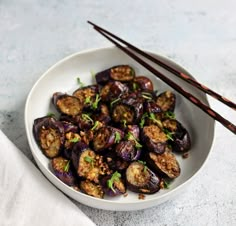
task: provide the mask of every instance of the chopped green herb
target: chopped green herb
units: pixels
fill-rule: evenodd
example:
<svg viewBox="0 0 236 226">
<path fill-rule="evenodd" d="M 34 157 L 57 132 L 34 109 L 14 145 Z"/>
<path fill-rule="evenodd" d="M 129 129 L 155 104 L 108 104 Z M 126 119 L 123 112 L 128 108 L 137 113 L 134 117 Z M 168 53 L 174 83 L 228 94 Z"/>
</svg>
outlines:
<svg viewBox="0 0 236 226">
<path fill-rule="evenodd" d="M 158 124 L 158 126 L 162 128 L 163 126 L 161 120 L 156 119 L 155 114 L 154 113 L 150 113 L 149 119 L 150 117 L 150 119 Z"/>
<path fill-rule="evenodd" d="M 170 111 L 166 111 L 164 114 L 164 116 L 170 119 L 175 119 L 175 114 L 174 113 Z"/>
<path fill-rule="evenodd" d="M 126 127 L 127 127 L 127 123 L 126 125 L 127 121 L 125 120 L 126 119 L 122 120 L 123 126 Z"/>
<path fill-rule="evenodd" d="M 147 92 L 142 92 L 142 97 L 146 99 L 151 100 L 153 99 L 152 94 Z"/>
<path fill-rule="evenodd" d="M 99 96 L 99 94 L 96 94 L 96 96 L 95 100 L 92 104 L 92 109 L 97 109 L 98 105 L 98 104 L 101 99 Z"/>
<path fill-rule="evenodd" d="M 94 123 L 93 119 L 87 114 L 82 114 L 82 118 L 83 120 L 87 120 L 91 122 L 92 123 Z"/>
<path fill-rule="evenodd" d="M 120 100 L 120 98 L 118 98 L 114 100 L 110 103 L 111 108 L 113 105 L 114 104 Z"/>
<path fill-rule="evenodd" d="M 119 143 L 121 139 L 121 136 L 119 132 L 117 130 L 115 133 L 115 143 Z"/>
<path fill-rule="evenodd" d="M 50 112 L 46 115 L 49 117 L 54 117 L 56 115 L 54 113 Z"/>
<path fill-rule="evenodd" d="M 134 82 L 132 85 L 133 86 L 133 90 L 136 91 L 138 88 L 138 84 Z"/>
<path fill-rule="evenodd" d="M 77 83 L 81 86 L 79 87 L 83 87 L 84 86 L 84 82 L 83 84 L 78 76 L 77 79 Z"/>
<path fill-rule="evenodd" d="M 140 123 L 139 122 L 140 128 L 144 128 L 143 127 L 145 123 L 145 118 L 149 115 L 146 113 L 145 112 L 142 116 Z"/>
<path fill-rule="evenodd" d="M 142 146 L 134 136 L 131 132 L 128 132 L 127 136 L 125 137 L 129 140 L 133 140 L 135 143 L 135 147 L 137 148 L 141 148 Z"/>
<path fill-rule="evenodd" d="M 68 141 L 72 143 L 77 143 L 79 140 L 79 138 L 77 137 L 75 137 L 71 139 Z"/>
<path fill-rule="evenodd" d="M 89 96 L 87 97 L 86 98 L 84 104 L 91 104 L 91 97 Z"/>
<path fill-rule="evenodd" d="M 99 121 L 95 121 L 94 125 L 91 129 L 91 130 L 95 130 L 99 124 Z"/>
<path fill-rule="evenodd" d="M 84 159 L 86 162 L 90 163 L 91 166 L 94 167 L 94 159 L 93 158 L 89 156 L 85 156 Z"/>
<path fill-rule="evenodd" d="M 164 184 L 164 188 L 167 189 L 171 188 L 170 187 L 170 182 L 165 180 L 163 180 Z"/>
<path fill-rule="evenodd" d="M 116 181 L 118 182 L 120 180 L 121 176 L 121 174 L 120 173 L 116 171 L 116 172 L 112 174 L 112 176 L 107 182 L 108 189 L 109 187 L 114 193 L 115 191 L 113 186 L 115 180 Z"/>
<path fill-rule="evenodd" d="M 70 164 L 70 160 L 68 160 L 67 163 L 64 168 L 64 172 L 68 172 L 69 170 Z"/>
<path fill-rule="evenodd" d="M 90 163 L 95 160 L 93 158 L 89 156 L 85 156 L 84 159 L 86 162 Z"/>
<path fill-rule="evenodd" d="M 167 129 L 163 129 L 163 130 L 166 135 L 168 140 L 174 141 L 173 136 L 174 132 L 171 132 Z"/>
</svg>

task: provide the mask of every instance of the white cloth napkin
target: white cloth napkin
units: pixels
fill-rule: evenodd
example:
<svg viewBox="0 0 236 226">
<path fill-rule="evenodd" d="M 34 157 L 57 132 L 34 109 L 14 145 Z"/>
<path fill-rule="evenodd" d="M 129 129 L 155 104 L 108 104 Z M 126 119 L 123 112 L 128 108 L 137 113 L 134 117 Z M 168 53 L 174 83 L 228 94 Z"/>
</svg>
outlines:
<svg viewBox="0 0 236 226">
<path fill-rule="evenodd" d="M 42 226 L 61 226 L 86 226 L 95 225 L 85 214 L 64 195 L 51 184 L 39 171 L 6 136 L 5 136 L 0 129 L 0 206 L 0 225 L 3 226 L 9 225 L 10 226 Z"/>
</svg>

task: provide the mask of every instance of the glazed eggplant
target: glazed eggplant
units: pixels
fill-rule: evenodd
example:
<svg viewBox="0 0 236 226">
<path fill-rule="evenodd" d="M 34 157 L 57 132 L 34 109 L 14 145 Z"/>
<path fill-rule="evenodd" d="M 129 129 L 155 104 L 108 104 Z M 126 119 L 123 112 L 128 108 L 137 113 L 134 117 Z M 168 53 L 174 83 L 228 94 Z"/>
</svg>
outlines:
<svg viewBox="0 0 236 226">
<path fill-rule="evenodd" d="M 96 133 L 93 140 L 93 147 L 96 152 L 100 152 L 105 150 L 109 148 L 114 144 L 115 144 L 117 139 L 121 140 L 124 136 L 124 132 L 114 127 L 108 126 L 104 126 L 106 127 L 101 127 Z"/>
<path fill-rule="evenodd" d="M 125 193 L 126 192 L 126 188 L 119 172 L 116 171 L 111 175 L 106 176 L 101 179 L 101 183 L 100 183 L 103 190 L 106 195 L 111 196 L 117 196 Z"/>
<path fill-rule="evenodd" d="M 76 178 L 71 168 L 70 162 L 71 161 L 62 157 L 54 157 L 51 162 L 54 173 L 61 181 L 70 186 L 72 186 L 76 184 Z"/>
<path fill-rule="evenodd" d="M 97 198 L 103 198 L 104 194 L 104 193 L 101 186 L 99 184 L 95 184 L 95 183 L 88 180 L 84 180 L 80 182 L 80 188 L 83 193 L 84 191 L 84 193 Z"/>
<path fill-rule="evenodd" d="M 162 113 L 162 111 L 159 105 L 156 105 L 158 104 L 154 101 L 152 100 L 150 101 L 146 101 L 144 104 L 144 112 L 147 112 L 148 114 L 153 113 Z"/>
<path fill-rule="evenodd" d="M 158 174 L 168 178 L 173 179 L 179 176 L 180 174 L 180 167 L 178 162 L 175 156 L 172 152 L 168 151 L 166 151 L 162 154 L 157 154 L 153 152 L 148 152 L 147 155 L 147 163 L 153 170 L 153 171 L 158 173 Z"/>
<path fill-rule="evenodd" d="M 125 161 L 121 158 L 117 156 L 115 152 L 111 151 L 111 152 L 106 153 L 106 155 L 104 155 L 104 159 L 105 159 L 108 165 L 111 170 L 116 171 L 122 172 L 127 169 L 128 165 L 129 167 L 129 162 Z"/>
<path fill-rule="evenodd" d="M 132 90 L 135 91 L 153 91 L 153 84 L 151 80 L 145 76 L 136 76 L 132 82 L 131 81 L 132 86 Z"/>
<path fill-rule="evenodd" d="M 190 136 L 187 130 L 185 130 L 183 135 L 181 136 L 183 137 L 175 137 L 173 142 L 171 142 L 171 143 L 173 150 L 173 151 L 177 152 L 181 152 L 181 153 L 189 151 L 191 147 L 191 141 Z"/>
<path fill-rule="evenodd" d="M 74 96 L 80 100 L 80 101 L 84 106 L 86 108 L 90 107 L 95 101 L 96 99 L 96 95 L 98 95 L 98 86 L 96 85 L 90 85 L 78 89 L 73 92 L 73 96 Z"/>
<path fill-rule="evenodd" d="M 59 112 L 68 115 L 73 116 L 77 115 L 81 113 L 83 109 L 83 103 L 77 98 L 73 96 L 59 92 L 55 92 L 57 93 L 54 93 L 52 98 L 52 102 L 56 108 Z"/>
<path fill-rule="evenodd" d="M 138 193 L 151 194 L 156 192 L 160 190 L 160 178 L 152 171 L 142 162 L 135 161 L 130 164 L 126 171 L 126 176 L 127 188 L 132 191 Z"/>
<path fill-rule="evenodd" d="M 139 140 L 140 133 L 140 129 L 138 125 L 127 125 L 126 132 L 127 134 L 131 133 L 136 140 Z"/>
<path fill-rule="evenodd" d="M 163 121 L 163 126 L 167 131 L 168 135 L 169 133 L 171 137 L 170 144 L 172 145 L 173 149 L 173 151 L 178 152 L 188 152 L 191 147 L 191 141 L 190 136 L 188 132 L 182 125 L 182 124 L 175 119 L 167 119 Z"/>
<path fill-rule="evenodd" d="M 142 132 L 142 140 L 148 151 L 150 151 L 160 154 L 164 152 L 167 145 L 168 138 L 161 128 L 155 125 L 152 125 L 148 126 L 144 126 Z"/>
<path fill-rule="evenodd" d="M 96 183 L 99 183 L 99 177 L 103 175 L 109 174 L 111 173 L 109 168 L 107 164 L 103 161 L 103 157 L 98 155 L 92 150 L 90 148 L 88 145 L 82 142 L 78 142 L 73 148 L 72 153 L 72 159 L 73 165 L 79 177 L 82 177 L 87 179 Z"/>
<path fill-rule="evenodd" d="M 135 75 L 135 72 L 133 68 L 128 65 L 119 65 L 115 66 L 100 72 L 95 75 L 96 80 L 97 84 L 103 85 L 107 83 L 108 81 L 113 80 L 119 81 L 122 82 L 128 82 L 134 79 Z"/>
<path fill-rule="evenodd" d="M 117 99 L 123 97 L 121 96 L 127 94 L 129 90 L 127 85 L 124 84 L 118 81 L 111 81 L 101 88 L 100 94 L 102 101 L 107 102 L 111 102 Z"/>
<path fill-rule="evenodd" d="M 59 121 L 58 122 L 55 118 L 46 116 L 47 117 L 38 118 L 34 120 L 33 129 L 33 134 L 36 141 L 44 154 L 49 158 L 53 158 L 59 155 L 64 146 L 65 136 L 63 124 Z"/>
<path fill-rule="evenodd" d="M 135 141 L 133 140 L 129 140 L 125 141 L 122 141 L 118 144 L 116 145 L 115 150 L 118 156 L 124 160 L 130 162 L 130 161 L 134 161 L 139 159 L 141 155 L 141 149 L 135 147 Z"/>
<path fill-rule="evenodd" d="M 175 108 L 176 98 L 175 94 L 173 92 L 169 91 L 166 91 L 164 92 L 159 95 L 158 96 L 156 100 L 157 105 L 160 107 L 163 112 L 167 111 L 171 111 L 173 112 Z"/>
<path fill-rule="evenodd" d="M 112 118 L 115 123 L 119 123 L 134 124 L 138 122 L 141 118 L 143 113 L 143 105 L 142 101 L 134 96 L 129 95 L 129 96 L 123 99 L 121 99 L 119 103 L 115 104 L 115 105 L 112 110 Z"/>
<path fill-rule="evenodd" d="M 81 141 L 81 136 L 77 133 L 72 132 L 68 132 L 66 133 L 65 134 L 65 140 L 64 147 L 62 151 L 62 155 L 66 157 L 67 159 L 71 159 L 72 154 L 72 150 L 74 146 L 77 142 Z"/>
</svg>

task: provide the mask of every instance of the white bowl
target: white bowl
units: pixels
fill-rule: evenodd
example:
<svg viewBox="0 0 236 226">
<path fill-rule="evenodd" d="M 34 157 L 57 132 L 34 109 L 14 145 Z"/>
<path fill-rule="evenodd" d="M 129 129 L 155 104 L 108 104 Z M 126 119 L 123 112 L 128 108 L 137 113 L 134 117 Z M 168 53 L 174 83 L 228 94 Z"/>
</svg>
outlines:
<svg viewBox="0 0 236 226">
<path fill-rule="evenodd" d="M 177 96 L 177 100 L 175 113 L 177 118 L 188 130 L 192 139 L 192 147 L 188 159 L 183 159 L 181 155 L 177 156 L 181 169 L 181 175 L 171 184 L 170 189 L 163 190 L 151 195 L 146 195 L 144 200 L 138 199 L 138 194 L 129 192 L 127 197 L 108 198 L 102 199 L 95 198 L 74 190 L 59 180 L 52 172 L 49 167 L 49 159 L 44 156 L 38 146 L 33 136 L 32 129 L 34 119 L 47 115 L 48 112 L 56 112 L 51 106 L 51 98 L 53 93 L 57 91 L 70 93 L 78 87 L 77 81 L 77 77 L 80 77 L 81 81 L 87 85 L 95 82 L 91 75 L 91 70 L 97 72 L 118 64 L 128 64 L 132 66 L 138 75 L 144 75 L 148 77 L 153 81 L 155 88 L 161 91 L 172 89 L 157 78 L 151 73 L 137 63 L 116 47 L 110 47 L 79 52 L 67 57 L 54 65 L 40 77 L 31 90 L 28 96 L 25 107 L 25 122 L 27 137 L 31 150 L 36 162 L 43 173 L 53 184 L 66 194 L 79 202 L 92 207 L 109 210 L 124 211 L 143 209 L 157 205 L 172 198 L 178 193 L 182 193 L 185 188 L 196 175 L 203 166 L 209 154 L 213 140 L 214 134 L 214 120 L 183 97 L 175 92 Z M 154 66 L 186 90 L 190 92 L 206 104 L 209 105 L 205 94 L 192 87 L 188 84 L 160 67 Z M 173 67 L 189 74 L 187 71 L 170 60 L 159 55 L 152 53 L 152 55 L 164 61 Z"/>
</svg>

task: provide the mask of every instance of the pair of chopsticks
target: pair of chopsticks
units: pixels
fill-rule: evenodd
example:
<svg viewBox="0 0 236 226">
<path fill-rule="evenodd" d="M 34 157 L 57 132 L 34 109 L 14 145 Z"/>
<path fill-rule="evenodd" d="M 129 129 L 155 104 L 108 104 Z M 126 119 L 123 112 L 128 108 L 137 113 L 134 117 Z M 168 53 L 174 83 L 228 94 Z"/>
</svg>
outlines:
<svg viewBox="0 0 236 226">
<path fill-rule="evenodd" d="M 235 110 L 236 110 L 236 104 L 203 85 L 194 80 L 183 72 L 180 72 L 161 61 L 144 52 L 140 49 L 120 38 L 108 31 L 89 21 L 87 22 L 92 25 L 93 25 L 94 29 L 114 44 L 120 49 L 151 72 L 186 98 L 191 102 L 202 110 L 214 119 L 219 122 L 228 129 L 236 135 L 236 126 L 229 121 L 223 117 L 218 113 L 202 102 L 190 93 L 184 90 L 184 89 L 160 72 L 152 67 L 137 55 L 132 53 L 135 52 L 164 68 L 170 72 L 204 92 L 210 95 L 221 102 Z M 127 46 L 120 45 L 116 40 L 117 40 Z M 134 52 L 132 52 L 128 49 L 130 49 Z"/>
</svg>

